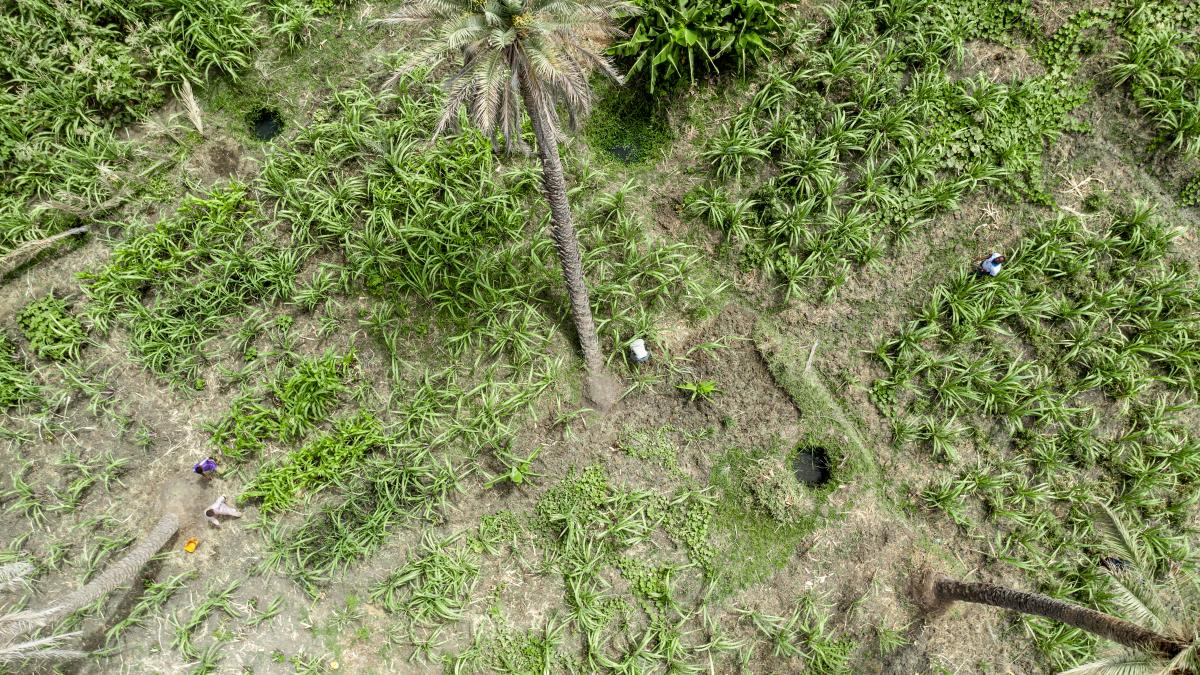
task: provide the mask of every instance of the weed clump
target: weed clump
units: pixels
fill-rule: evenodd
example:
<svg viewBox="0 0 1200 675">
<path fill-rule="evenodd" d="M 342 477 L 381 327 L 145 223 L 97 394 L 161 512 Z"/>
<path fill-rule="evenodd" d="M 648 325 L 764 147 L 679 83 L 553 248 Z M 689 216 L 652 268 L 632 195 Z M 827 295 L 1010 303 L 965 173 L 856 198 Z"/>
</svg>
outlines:
<svg viewBox="0 0 1200 675">
<path fill-rule="evenodd" d="M 30 303 L 17 314 L 17 323 L 31 347 L 39 357 L 55 361 L 73 360 L 77 358 L 87 339 L 86 331 L 81 323 L 68 311 L 66 302 L 52 294 Z"/>
<path fill-rule="evenodd" d="M 618 446 L 621 451 L 629 456 L 642 461 L 652 461 L 668 472 L 672 476 L 679 479 L 686 479 L 686 475 L 680 466 L 676 445 L 671 438 L 671 434 L 680 431 L 670 426 L 664 426 L 653 430 L 632 432 L 622 439 Z"/>
<path fill-rule="evenodd" d="M 778 522 L 791 525 L 797 524 L 812 516 L 815 500 L 797 483 L 794 473 L 781 457 L 771 455 L 756 459 L 747 470 L 747 486 L 757 506 L 762 509 Z"/>
<path fill-rule="evenodd" d="M 1200 174 L 1197 174 L 1185 183 L 1180 192 L 1179 202 L 1182 206 L 1191 207 L 1200 207 Z"/>
<path fill-rule="evenodd" d="M 558 650 L 563 641 L 563 633 L 568 624 L 551 619 L 542 629 L 520 630 L 501 622 L 487 622 L 476 632 L 470 645 L 461 651 L 446 658 L 447 669 L 459 672 L 481 672 L 485 670 L 501 673 L 536 673 L 553 672 L 566 665 Z"/>
<path fill-rule="evenodd" d="M 326 420 L 340 402 L 342 395 L 347 391 L 346 380 L 354 360 L 353 352 L 342 355 L 330 352 L 321 357 L 301 360 L 285 378 L 281 375 L 271 383 L 269 396 L 248 392 L 240 395 L 231 403 L 230 411 L 223 419 L 205 426 L 223 455 L 236 460 L 244 460 L 256 457 L 269 441 L 291 443 L 299 440 L 320 423 Z"/>
<path fill-rule="evenodd" d="M 497 555 L 502 551 L 501 547 L 507 544 L 510 548 L 515 549 L 518 536 L 525 530 L 513 511 L 501 511 L 494 514 L 485 515 L 481 517 L 478 530 L 468 541 L 469 546 L 477 553 L 486 553 L 490 555 Z"/>
<path fill-rule="evenodd" d="M 1111 45 L 1110 56 L 1105 59 L 1109 77 L 1118 85 L 1125 85 L 1134 103 L 1157 132 L 1151 146 L 1190 160 L 1200 155 L 1200 113 L 1195 104 L 1200 92 L 1200 76 L 1194 66 L 1200 43 L 1196 30 L 1200 20 L 1194 6 L 1174 0 L 1162 2 L 1117 2 L 1108 7 L 1084 9 L 1073 15 L 1051 35 L 1037 41 L 1035 52 L 1040 61 L 1053 73 L 1072 74 L 1080 68 L 1087 57 L 1103 51 L 1103 47 Z"/>
<path fill-rule="evenodd" d="M 612 486 L 603 467 L 594 465 L 581 472 L 571 471 L 561 482 L 549 489 L 537 503 L 531 524 L 546 544 L 545 565 L 563 576 L 570 623 L 577 628 L 589 646 L 590 659 L 610 659 L 606 647 L 608 632 L 620 616 L 629 620 L 638 610 L 623 598 L 610 593 L 602 572 L 610 568 L 620 573 L 628 583 L 646 618 L 648 631 L 661 631 L 664 611 L 679 611 L 683 600 L 677 586 L 693 565 L 707 577 L 714 574 L 710 533 L 714 503 L 706 494 L 690 490 L 677 490 L 669 496 L 652 491 L 625 491 Z M 658 534 L 665 535 L 685 550 L 688 559 L 682 561 L 665 551 L 647 558 L 644 545 Z M 632 651 L 638 660 L 669 645 L 659 644 L 653 650 L 645 643 Z"/>
<path fill-rule="evenodd" d="M 453 467 L 433 456 L 428 447 L 400 443 L 388 446 L 362 460 L 359 471 L 349 475 L 344 484 L 326 486 L 337 489 L 317 509 L 304 515 L 300 523 L 291 528 L 276 520 L 265 532 L 270 553 L 264 563 L 265 567 L 283 569 L 311 595 L 316 595 L 319 587 L 334 570 L 343 568 L 378 550 L 394 526 L 422 518 L 431 518 L 439 509 L 458 480 Z"/>
<path fill-rule="evenodd" d="M 0 410 L 36 401 L 40 398 L 40 389 L 18 360 L 16 347 L 6 335 L 0 332 Z"/>
<path fill-rule="evenodd" d="M 828 610 L 818 605 L 812 597 L 804 596 L 787 616 L 777 616 L 751 610 L 739 610 L 750 621 L 758 633 L 765 637 L 775 657 L 804 658 L 807 670 L 817 673 L 840 673 L 849 672 L 850 658 L 856 646 L 853 641 L 836 637 L 834 630 L 829 625 L 831 617 Z"/>
<path fill-rule="evenodd" d="M 695 83 L 698 77 L 731 66 L 743 75 L 747 67 L 779 51 L 784 19 L 779 0 L 733 0 L 726 2 L 706 0 L 683 4 L 670 0 L 635 0 L 644 12 L 629 19 L 626 27 L 630 37 L 612 46 L 611 53 L 633 60 L 627 70 L 628 76 L 643 82 L 650 92 L 654 92 L 656 84 L 667 89 Z"/>
<path fill-rule="evenodd" d="M 479 563 L 475 554 L 465 544 L 453 545 L 449 540 L 439 539 L 427 532 L 422 541 L 420 553 L 411 556 L 404 565 L 396 569 L 371 589 L 371 598 L 390 612 L 405 614 L 413 620 L 422 623 L 459 621 L 470 601 L 470 595 L 479 575 Z"/>
<path fill-rule="evenodd" d="M 397 442 L 395 438 L 384 433 L 380 420 L 370 413 L 362 411 L 352 417 L 335 421 L 331 432 L 320 436 L 283 458 L 259 468 L 253 479 L 240 496 L 240 500 L 259 500 L 264 514 L 271 515 L 286 509 L 302 494 L 311 495 L 318 493 L 327 487 L 346 484 L 350 477 L 361 469 L 367 456 Z"/>
<path fill-rule="evenodd" d="M 1127 83 L 1134 103 L 1149 117 L 1157 133 L 1153 145 L 1188 158 L 1200 157 L 1200 110 L 1195 103 L 1200 97 L 1200 74 L 1194 64 L 1200 51 L 1200 38 L 1195 31 L 1200 21 L 1194 7 L 1173 1 L 1158 3 L 1132 3 L 1122 12 L 1114 12 L 1121 45 L 1111 72 L 1118 84 Z"/>
<path fill-rule="evenodd" d="M 585 122 L 584 134 L 589 146 L 607 153 L 624 164 L 638 164 L 650 159 L 672 139 L 661 100 L 654 98 L 636 88 L 612 86 L 605 84 L 597 88 L 598 100 L 595 109 Z"/>
</svg>

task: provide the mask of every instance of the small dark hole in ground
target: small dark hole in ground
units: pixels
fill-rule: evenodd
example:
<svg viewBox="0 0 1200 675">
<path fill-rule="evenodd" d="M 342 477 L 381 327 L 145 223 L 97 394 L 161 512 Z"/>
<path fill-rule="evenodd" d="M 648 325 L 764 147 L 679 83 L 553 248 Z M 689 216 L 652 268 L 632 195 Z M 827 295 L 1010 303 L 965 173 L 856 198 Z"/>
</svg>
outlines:
<svg viewBox="0 0 1200 675">
<path fill-rule="evenodd" d="M 797 480 L 807 485 L 818 486 L 827 482 L 831 477 L 829 457 L 827 449 L 817 446 L 803 446 L 797 449 L 793 462 L 793 467 Z"/>
<path fill-rule="evenodd" d="M 627 164 L 632 163 L 640 159 L 638 148 L 632 144 L 620 144 L 609 147 L 608 151 L 620 161 Z"/>
<path fill-rule="evenodd" d="M 265 141 L 269 140 L 279 135 L 283 129 L 283 122 L 277 110 L 270 108 L 263 108 L 256 111 L 249 116 L 249 119 L 255 138 Z"/>
</svg>

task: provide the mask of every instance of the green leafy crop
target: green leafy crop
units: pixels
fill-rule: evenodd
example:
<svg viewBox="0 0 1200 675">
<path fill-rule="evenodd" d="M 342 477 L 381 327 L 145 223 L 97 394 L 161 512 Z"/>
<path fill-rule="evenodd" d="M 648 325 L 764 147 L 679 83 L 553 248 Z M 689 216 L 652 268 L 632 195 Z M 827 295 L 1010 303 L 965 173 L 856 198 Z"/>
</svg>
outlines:
<svg viewBox="0 0 1200 675">
<path fill-rule="evenodd" d="M 269 395 L 250 392 L 239 396 L 232 401 L 229 413 L 216 423 L 208 425 L 214 444 L 220 447 L 222 454 L 233 459 L 248 459 L 257 455 L 268 441 L 293 442 L 300 440 L 334 411 L 346 389 L 345 381 L 354 358 L 353 353 L 342 355 L 328 353 L 320 357 L 300 361 L 287 377 L 279 376 L 271 383 Z"/>
<path fill-rule="evenodd" d="M 1193 207 L 1200 207 L 1200 174 L 1197 174 L 1185 183 L 1180 192 L 1179 203 L 1184 206 Z"/>
<path fill-rule="evenodd" d="M 1091 602 L 1101 596 L 1094 560 L 1060 554 L 1090 546 L 1090 504 L 1097 500 L 1153 523 L 1136 536 L 1153 548 L 1159 570 L 1188 557 L 1196 483 L 1200 478 L 1200 444 L 1190 423 L 1200 385 L 1200 300 L 1196 295 L 1197 271 L 1184 260 L 1174 259 L 1173 242 L 1185 229 L 1159 216 L 1148 202 L 1091 200 L 1106 212 L 1076 217 L 1061 215 L 1028 229 L 999 276 L 985 278 L 963 271 L 938 286 L 896 335 L 880 344 L 876 352 L 889 374 L 874 385 L 875 401 L 891 416 L 896 446 L 920 446 L 943 468 L 919 491 L 918 504 L 944 514 L 967 533 L 997 532 L 988 542 L 998 559 L 1025 571 L 1053 596 Z M 1058 668 L 1070 667 L 1089 655 L 1096 642 L 1060 625 L 1030 620 L 1035 640 Z M 981 519 L 997 529 L 981 528 Z"/>
<path fill-rule="evenodd" d="M 44 298 L 28 304 L 17 316 L 18 325 L 34 351 L 39 357 L 56 361 L 61 361 L 76 358 L 87 339 L 87 334 L 81 323 L 68 312 L 66 303 L 53 295 L 49 295 Z"/>
<path fill-rule="evenodd" d="M 669 87 L 685 82 L 694 83 L 699 75 L 718 71 L 728 64 L 739 70 L 778 51 L 782 17 L 779 0 L 637 0 L 645 13 L 631 19 L 628 27 L 630 37 L 611 48 L 614 54 L 633 59 L 627 74 L 648 79 L 649 90 L 653 92 L 657 83 Z"/>
<path fill-rule="evenodd" d="M 962 3 L 946 5 L 917 0 L 884 4 L 853 2 L 829 10 L 830 24 L 799 52 L 798 64 L 766 68 L 756 79 L 754 95 L 709 134 L 701 155 L 714 179 L 685 195 L 685 212 L 723 232 L 745 268 L 759 268 L 790 297 L 823 285 L 822 299 L 832 299 L 854 269 L 879 263 L 893 243 L 906 241 L 934 216 L 953 210 L 970 193 L 989 185 L 1044 205 L 1052 201 L 1042 181 L 1042 159 L 1048 144 L 1066 132 L 1083 129 L 1069 114 L 1086 99 L 1086 91 L 1059 73 L 999 82 L 982 75 L 956 79 L 950 74 L 962 57 L 966 39 L 1014 29 L 1002 15 L 983 23 L 965 21 Z"/>
<path fill-rule="evenodd" d="M 267 514 L 275 513 L 290 506 L 300 494 L 313 494 L 330 485 L 345 484 L 348 477 L 361 468 L 364 458 L 369 454 L 397 442 L 395 438 L 385 433 L 379 420 L 370 413 L 360 412 L 355 416 L 335 422 L 332 432 L 320 436 L 282 459 L 262 467 L 240 497 L 245 500 L 260 500 L 262 511 Z"/>
</svg>

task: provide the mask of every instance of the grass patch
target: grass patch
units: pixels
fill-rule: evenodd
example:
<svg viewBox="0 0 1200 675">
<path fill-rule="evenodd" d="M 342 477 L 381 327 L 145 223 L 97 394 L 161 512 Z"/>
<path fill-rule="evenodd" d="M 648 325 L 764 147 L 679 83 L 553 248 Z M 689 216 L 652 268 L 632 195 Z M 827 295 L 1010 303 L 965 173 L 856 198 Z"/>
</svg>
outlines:
<svg viewBox="0 0 1200 675">
<path fill-rule="evenodd" d="M 624 164 L 639 164 L 652 160 L 664 148 L 670 144 L 672 136 L 666 116 L 666 104 L 662 98 L 654 98 L 639 88 L 618 86 L 605 81 L 598 81 L 594 88 L 597 101 L 594 109 L 584 125 L 583 135 L 591 149 Z"/>
<path fill-rule="evenodd" d="M 731 448 L 725 452 L 713 468 L 711 484 L 719 493 L 714 509 L 711 530 L 714 547 L 713 566 L 716 571 L 717 597 L 726 597 L 765 580 L 791 560 L 807 535 L 811 534 L 822 522 L 822 517 L 815 507 L 815 501 L 807 501 L 808 511 L 785 509 L 772 500 L 775 496 L 762 490 L 755 492 L 755 473 L 766 452 Z M 772 514 L 772 507 L 779 510 L 781 519 Z"/>
</svg>

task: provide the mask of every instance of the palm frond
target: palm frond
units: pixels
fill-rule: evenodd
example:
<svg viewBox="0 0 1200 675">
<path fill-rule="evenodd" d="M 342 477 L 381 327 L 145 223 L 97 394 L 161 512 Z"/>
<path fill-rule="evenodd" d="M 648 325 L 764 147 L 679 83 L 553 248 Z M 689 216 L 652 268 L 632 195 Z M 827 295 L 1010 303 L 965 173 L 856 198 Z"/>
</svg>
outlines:
<svg viewBox="0 0 1200 675">
<path fill-rule="evenodd" d="M 435 138 L 439 136 L 452 126 L 457 119 L 460 107 L 471 99 L 474 93 L 473 82 L 469 76 L 470 66 L 462 68 L 455 77 L 450 79 L 445 87 L 446 99 L 443 108 L 443 113 L 435 126 L 433 134 Z"/>
<path fill-rule="evenodd" d="M 183 79 L 180 89 L 180 96 L 185 108 L 187 116 L 189 120 L 200 134 L 204 133 L 200 107 L 194 95 L 190 82 L 186 79 Z"/>
<path fill-rule="evenodd" d="M 1164 675 L 1168 675 L 1172 673 L 1193 673 L 1200 672 L 1200 647 L 1194 639 L 1191 644 L 1162 668 L 1161 673 Z"/>
<path fill-rule="evenodd" d="M 74 659 L 86 656 L 83 651 L 60 648 L 63 644 L 81 635 L 80 631 L 41 638 L 21 643 L 0 647 L 0 664 L 18 663 L 28 661 L 43 659 Z"/>
<path fill-rule="evenodd" d="M 1160 672 L 1167 663 L 1165 659 L 1150 654 L 1139 652 L 1126 651 L 1061 672 L 1060 675 L 1146 675 Z"/>
<path fill-rule="evenodd" d="M 1095 528 L 1103 543 L 1119 555 L 1132 563 L 1136 569 L 1145 572 L 1149 570 L 1148 561 L 1142 549 L 1126 527 L 1118 515 L 1109 505 L 1101 503 L 1094 519 Z"/>
<path fill-rule="evenodd" d="M 34 566 L 30 563 L 23 561 L 19 561 L 0 566 L 0 591 L 6 591 L 24 582 L 26 578 L 35 571 Z"/>
<path fill-rule="evenodd" d="M 509 78 L 502 52 L 489 52 L 473 69 L 472 77 L 474 90 L 470 102 L 472 120 L 484 132 L 490 134 L 495 131 L 502 106 L 503 90 L 507 87 Z"/>
<path fill-rule="evenodd" d="M 517 3 L 483 0 L 411 0 L 383 22 L 420 24 L 430 29 L 430 43 L 411 57 L 403 70 L 387 82 L 392 86 L 400 76 L 418 67 L 430 67 L 450 58 L 462 64 L 445 82 L 446 102 L 435 133 L 440 134 L 454 124 L 462 105 L 466 104 L 472 123 L 493 136 L 502 132 L 509 148 L 521 141 L 522 104 L 532 105 L 547 121 L 556 137 L 561 137 L 557 104 L 564 104 L 572 121 L 590 111 L 593 98 L 588 79 L 596 71 L 619 83 L 623 80 L 613 63 L 603 54 L 606 45 L 623 33 L 614 25 L 613 18 L 640 13 L 638 7 L 625 0 L 527 0 Z M 531 100 L 525 100 L 522 85 L 527 84 Z"/>
<path fill-rule="evenodd" d="M 1196 630 L 1197 617 L 1200 617 L 1200 578 L 1193 569 L 1173 576 L 1171 582 L 1172 588 L 1182 610 L 1181 616 L 1177 617 L 1181 629 L 1180 636 L 1191 636 Z"/>
<path fill-rule="evenodd" d="M 1162 633 L 1171 619 L 1157 589 L 1151 586 L 1134 571 L 1130 571 L 1108 572 L 1114 593 L 1113 601 L 1117 606 L 1118 614 L 1146 628 Z"/>
<path fill-rule="evenodd" d="M 475 43 L 486 43 L 495 29 L 485 25 L 478 21 L 476 17 L 464 17 L 461 21 L 449 22 L 442 27 L 442 32 L 437 41 L 439 42 L 443 50 L 450 51 L 466 50 Z"/>
<path fill-rule="evenodd" d="M 537 13 L 544 13 L 564 21 L 600 23 L 627 17 L 638 16 L 644 13 L 641 7 L 631 2 L 619 1 L 582 3 L 575 0 L 534 0 L 531 4 L 531 11 Z"/>
<path fill-rule="evenodd" d="M 590 92 L 585 74 L 548 41 L 538 41 L 527 45 L 525 52 L 529 65 L 529 70 L 534 77 L 547 85 L 552 92 L 564 98 L 568 105 L 583 108 L 588 107 Z"/>
<path fill-rule="evenodd" d="M 419 24 L 433 22 L 451 17 L 467 11 L 469 0 L 410 0 L 410 3 L 403 6 L 388 16 L 381 19 L 377 22 L 384 24 Z"/>
</svg>

